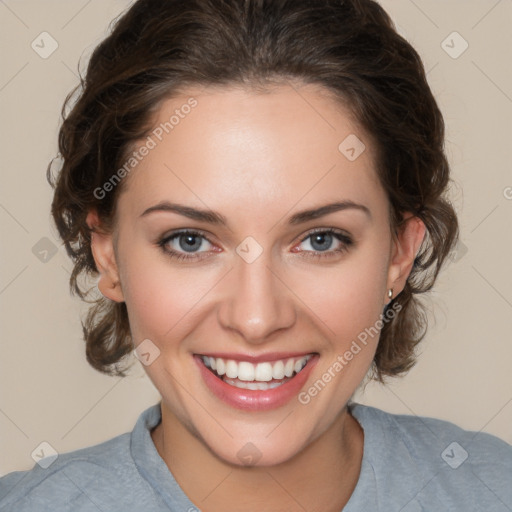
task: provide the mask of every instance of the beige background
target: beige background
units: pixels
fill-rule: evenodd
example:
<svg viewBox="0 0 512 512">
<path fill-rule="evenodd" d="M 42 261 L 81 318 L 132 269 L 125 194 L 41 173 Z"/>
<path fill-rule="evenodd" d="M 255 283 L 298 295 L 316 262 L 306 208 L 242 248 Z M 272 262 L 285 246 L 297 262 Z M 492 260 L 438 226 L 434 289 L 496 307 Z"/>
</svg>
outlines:
<svg viewBox="0 0 512 512">
<path fill-rule="evenodd" d="M 68 275 L 71 265 L 49 220 L 51 190 L 45 179 L 46 165 L 55 154 L 60 109 L 65 96 L 77 82 L 76 69 L 80 56 L 85 60 L 107 31 L 108 23 L 130 3 L 122 0 L 0 0 L 1 67 L 0 71 L 1 145 L 0 223 L 1 227 L 0 280 L 1 336 L 0 379 L 0 474 L 33 467 L 32 451 L 45 440 L 60 453 L 95 444 L 132 429 L 140 412 L 160 398 L 140 366 L 126 379 L 106 377 L 87 366 L 78 318 L 84 307 L 68 293 Z M 408 376 L 384 388 L 372 383 L 356 400 L 396 413 L 427 415 L 449 420 L 467 429 L 488 431 L 512 443 L 512 344 L 510 335 L 512 312 L 512 175 L 510 163 L 512 104 L 512 75 L 510 67 L 512 0 L 381 0 L 403 34 L 419 51 L 429 72 L 428 78 L 445 116 L 447 127 L 447 149 L 458 186 L 451 195 L 460 216 L 462 244 L 428 298 L 436 317 L 423 344 L 421 360 Z M 44 30 L 58 42 L 58 49 L 44 60 L 30 46 Z M 44 244 L 57 248 L 43 263 L 36 255 Z M 447 54 L 462 50 L 462 39 L 449 35 L 456 30 L 470 46 L 456 59 Z"/>
</svg>

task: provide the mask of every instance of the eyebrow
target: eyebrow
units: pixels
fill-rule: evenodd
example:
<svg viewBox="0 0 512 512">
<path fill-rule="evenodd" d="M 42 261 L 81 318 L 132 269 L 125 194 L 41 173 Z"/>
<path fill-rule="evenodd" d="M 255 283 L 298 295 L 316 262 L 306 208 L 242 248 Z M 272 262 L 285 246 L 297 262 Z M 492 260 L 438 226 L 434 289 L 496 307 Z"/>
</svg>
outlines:
<svg viewBox="0 0 512 512">
<path fill-rule="evenodd" d="M 164 201 L 146 209 L 139 217 L 143 217 L 155 212 L 169 212 L 176 213 L 197 221 L 223 226 L 227 226 L 227 219 L 219 213 L 212 210 L 205 210 L 166 201 Z M 366 206 L 347 200 L 332 203 L 316 208 L 300 211 L 291 216 L 288 222 L 292 226 L 314 220 L 334 212 L 352 209 L 365 213 L 367 217 L 372 218 L 371 210 Z"/>
</svg>

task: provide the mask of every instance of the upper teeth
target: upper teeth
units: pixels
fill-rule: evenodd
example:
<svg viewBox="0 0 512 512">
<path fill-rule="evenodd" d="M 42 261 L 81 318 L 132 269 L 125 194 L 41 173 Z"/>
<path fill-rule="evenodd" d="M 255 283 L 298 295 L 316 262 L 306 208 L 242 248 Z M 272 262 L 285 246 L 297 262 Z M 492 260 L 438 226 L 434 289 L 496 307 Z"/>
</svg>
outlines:
<svg viewBox="0 0 512 512">
<path fill-rule="evenodd" d="M 237 378 L 243 381 L 259 381 L 266 382 L 275 379 L 281 379 L 292 376 L 294 372 L 300 372 L 307 362 L 312 356 L 309 355 L 298 358 L 290 358 L 286 360 L 280 360 L 273 362 L 263 362 L 255 364 L 245 361 L 237 361 L 229 359 L 216 358 L 205 356 L 201 356 L 205 365 L 215 371 L 221 376 L 225 374 L 229 378 L 233 379 Z"/>
</svg>

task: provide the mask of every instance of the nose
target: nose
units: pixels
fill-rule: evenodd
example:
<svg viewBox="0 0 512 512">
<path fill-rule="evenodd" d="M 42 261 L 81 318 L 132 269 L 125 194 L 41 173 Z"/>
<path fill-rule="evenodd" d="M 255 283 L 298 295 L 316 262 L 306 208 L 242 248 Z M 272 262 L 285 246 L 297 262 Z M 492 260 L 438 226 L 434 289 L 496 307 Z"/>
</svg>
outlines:
<svg viewBox="0 0 512 512">
<path fill-rule="evenodd" d="M 218 319 L 223 328 L 234 331 L 249 344 L 260 344 L 266 342 L 271 335 L 277 331 L 283 331 L 291 327 L 297 318 L 293 300 L 293 294 L 283 280 L 271 266 L 265 252 L 255 261 L 248 263 L 238 256 L 235 260 L 234 267 L 223 284 L 223 298 L 218 311 Z"/>
</svg>

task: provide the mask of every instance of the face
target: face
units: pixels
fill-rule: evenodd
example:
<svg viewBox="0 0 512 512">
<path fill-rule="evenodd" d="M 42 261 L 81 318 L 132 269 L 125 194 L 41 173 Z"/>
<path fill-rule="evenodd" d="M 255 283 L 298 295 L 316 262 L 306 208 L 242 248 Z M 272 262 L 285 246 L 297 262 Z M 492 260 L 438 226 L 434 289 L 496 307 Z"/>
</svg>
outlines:
<svg viewBox="0 0 512 512">
<path fill-rule="evenodd" d="M 376 176 L 373 146 L 369 138 L 340 105 L 312 85 L 295 89 L 285 84 L 264 95 L 236 88 L 191 90 L 162 104 L 155 123 L 156 128 L 178 113 L 171 129 L 156 131 L 141 143 L 150 148 L 127 177 L 118 200 L 115 235 L 96 242 L 95 255 L 98 262 L 113 247 L 111 264 L 105 262 L 102 280 L 115 273 L 122 285 L 110 297 L 126 302 L 134 342 L 144 348 L 147 374 L 163 397 L 162 407 L 209 450 L 225 461 L 240 465 L 244 449 L 258 451 L 259 464 L 268 465 L 286 461 L 324 433 L 344 412 L 348 401 L 368 371 L 378 342 L 378 334 L 361 341 L 361 334 L 376 325 L 387 302 L 387 289 L 398 285 L 404 266 L 389 229 L 388 200 Z M 348 137 L 351 144 L 339 146 Z"/>
</svg>

